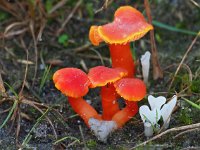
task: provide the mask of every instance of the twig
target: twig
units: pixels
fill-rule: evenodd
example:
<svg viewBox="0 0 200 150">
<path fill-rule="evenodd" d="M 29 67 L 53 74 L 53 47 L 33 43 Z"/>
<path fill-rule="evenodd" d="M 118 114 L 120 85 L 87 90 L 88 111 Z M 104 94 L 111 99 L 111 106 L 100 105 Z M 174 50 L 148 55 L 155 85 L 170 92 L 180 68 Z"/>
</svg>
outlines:
<svg viewBox="0 0 200 150">
<path fill-rule="evenodd" d="M 22 95 L 22 93 L 24 89 L 26 81 L 28 70 L 28 63 L 26 63 L 25 72 L 23 81 L 21 89 L 19 93 L 19 97 L 23 96 Z M 28 61 L 29 54 L 27 49 L 23 40 L 21 41 L 26 53 L 26 61 Z"/>
<path fill-rule="evenodd" d="M 83 140 L 84 148 L 84 150 L 88 150 L 87 146 L 86 145 L 85 139 L 83 133 L 81 125 L 79 125 L 79 129 L 81 134 L 81 136 Z"/>
<path fill-rule="evenodd" d="M 5 95 L 6 93 L 6 92 L 3 82 L 1 75 L 1 72 L 0 74 L 0 95 Z"/>
<path fill-rule="evenodd" d="M 49 14 L 51 14 L 64 5 L 69 1 L 67 0 L 62 0 L 58 2 L 48 13 Z"/>
<path fill-rule="evenodd" d="M 33 86 L 34 85 L 37 73 L 38 65 L 38 53 L 37 42 L 38 44 L 36 37 L 35 37 L 34 22 L 35 21 L 31 20 L 29 25 L 31 32 L 32 38 L 33 36 L 33 40 L 35 55 L 35 69 L 33 77 L 32 88 Z"/>
<path fill-rule="evenodd" d="M 200 128 L 193 128 L 195 129 L 190 129 L 182 132 L 178 134 L 174 137 L 172 138 L 174 139 L 184 134 L 195 131 L 200 131 Z"/>
<path fill-rule="evenodd" d="M 144 142 L 135 146 L 136 147 L 133 147 L 129 150 L 132 150 L 138 147 L 143 146 L 150 142 L 155 140 L 156 139 L 160 138 L 162 136 L 172 132 L 184 130 L 192 129 L 196 128 L 200 128 L 200 123 L 196 123 L 196 124 L 189 125 L 173 128 L 169 129 L 159 134 Z"/>
<path fill-rule="evenodd" d="M 101 59 L 99 60 L 103 59 L 102 60 L 110 62 L 110 59 L 106 57 L 104 57 L 100 58 L 100 57 L 96 55 L 86 54 L 88 55 L 82 54 L 77 54 L 77 56 L 82 57 L 88 58 L 91 59 L 99 59 L 97 60 Z"/>
<path fill-rule="evenodd" d="M 73 49 L 72 51 L 76 53 L 81 52 L 87 50 L 88 50 L 88 48 L 93 44 L 89 43 L 87 43 L 79 47 Z"/>
<path fill-rule="evenodd" d="M 192 49 L 193 46 L 200 35 L 200 32 L 199 32 L 194 39 L 187 50 L 182 59 L 178 67 L 177 68 L 177 69 L 170 84 L 168 91 L 170 90 L 174 81 L 176 76 L 178 73 L 180 69 L 183 64 L 183 63 L 188 55 L 188 54 Z"/>
<path fill-rule="evenodd" d="M 108 7 L 108 5 L 109 5 L 114 1 L 112 0 L 105 0 L 105 1 L 102 7 L 99 9 L 95 11 L 95 14 L 100 12 L 101 11 L 102 11 Z"/>
<path fill-rule="evenodd" d="M 193 4 L 199 8 L 200 8 L 200 4 L 199 4 L 195 1 L 194 0 L 190 0 Z"/>
<path fill-rule="evenodd" d="M 150 33 L 151 48 L 152 56 L 153 73 L 153 79 L 156 80 L 160 78 L 163 78 L 163 71 L 161 69 L 159 64 L 157 50 L 155 40 L 154 34 L 154 30 L 151 30 Z M 144 3 L 146 12 L 148 19 L 148 21 L 151 25 L 152 23 L 151 11 L 150 9 L 149 2 L 148 0 L 144 0 Z"/>
<path fill-rule="evenodd" d="M 72 11 L 71 12 L 62 24 L 60 29 L 57 31 L 56 35 L 59 36 L 64 29 L 67 24 L 71 18 L 72 18 L 74 14 L 81 4 L 82 2 L 82 0 L 79 0 L 76 4 Z"/>
</svg>

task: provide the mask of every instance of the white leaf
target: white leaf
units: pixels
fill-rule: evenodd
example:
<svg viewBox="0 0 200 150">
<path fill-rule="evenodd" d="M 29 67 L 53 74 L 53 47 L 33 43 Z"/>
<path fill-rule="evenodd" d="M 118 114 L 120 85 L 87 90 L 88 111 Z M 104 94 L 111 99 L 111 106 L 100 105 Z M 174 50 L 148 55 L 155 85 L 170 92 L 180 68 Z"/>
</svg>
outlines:
<svg viewBox="0 0 200 150">
<path fill-rule="evenodd" d="M 165 104 L 166 100 L 166 98 L 162 96 L 156 97 L 158 98 L 151 96 L 153 95 L 149 95 L 148 97 L 148 101 L 150 105 L 151 109 L 151 110 L 156 109 L 160 110 L 162 105 Z"/>
</svg>

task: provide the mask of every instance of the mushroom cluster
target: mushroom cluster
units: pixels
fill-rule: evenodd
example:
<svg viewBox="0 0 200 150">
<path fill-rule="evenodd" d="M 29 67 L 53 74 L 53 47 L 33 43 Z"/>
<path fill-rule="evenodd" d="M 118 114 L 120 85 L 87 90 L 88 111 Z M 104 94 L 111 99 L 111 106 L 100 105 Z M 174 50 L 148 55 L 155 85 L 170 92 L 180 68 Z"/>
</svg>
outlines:
<svg viewBox="0 0 200 150">
<path fill-rule="evenodd" d="M 102 66 L 97 66 L 90 69 L 88 74 L 79 69 L 75 68 L 67 68 L 61 69 L 55 72 L 53 76 L 53 80 L 57 89 L 61 91 L 65 95 L 67 96 L 70 104 L 73 109 L 84 121 L 89 127 L 95 128 L 94 119 L 97 121 L 113 121 L 113 126 L 108 133 L 112 132 L 113 130 L 121 127 L 138 112 L 138 108 L 135 102 L 142 100 L 146 94 L 146 87 L 143 81 L 139 79 L 133 78 L 128 78 L 126 77 L 128 74 L 126 70 L 121 68 L 110 68 Z M 102 115 L 98 114 L 96 110 L 92 106 L 86 102 L 83 98 L 88 92 L 90 88 L 95 88 L 100 86 L 101 88 L 102 107 L 103 111 Z M 116 97 L 123 97 L 126 101 L 126 107 L 120 110 Z M 100 135 L 99 139 L 105 140 Z"/>
<path fill-rule="evenodd" d="M 74 110 L 84 121 L 101 141 L 106 141 L 108 134 L 114 130 L 121 127 L 138 112 L 138 107 L 137 102 L 143 99 L 146 94 L 146 87 L 143 81 L 134 77 L 135 69 L 134 71 L 135 66 L 130 47 L 130 42 L 137 40 L 145 35 L 148 31 L 153 29 L 152 25 L 151 25 L 146 22 L 144 16 L 139 11 L 132 7 L 128 6 L 122 6 L 115 13 L 114 21 L 105 25 L 99 26 L 91 26 L 89 34 L 89 38 L 93 45 L 99 45 L 100 42 L 105 41 L 109 46 L 112 63 L 112 68 L 102 66 L 98 66 L 90 69 L 88 74 L 77 68 L 66 68 L 56 71 L 53 77 L 53 80 L 57 89 L 67 96 L 70 104 Z M 89 88 L 95 88 L 97 87 L 101 87 L 100 95 L 102 102 L 102 114 L 98 114 L 96 110 L 83 99 L 89 90 Z M 119 108 L 118 100 L 121 96 L 124 100 L 126 105 L 124 108 Z"/>
</svg>

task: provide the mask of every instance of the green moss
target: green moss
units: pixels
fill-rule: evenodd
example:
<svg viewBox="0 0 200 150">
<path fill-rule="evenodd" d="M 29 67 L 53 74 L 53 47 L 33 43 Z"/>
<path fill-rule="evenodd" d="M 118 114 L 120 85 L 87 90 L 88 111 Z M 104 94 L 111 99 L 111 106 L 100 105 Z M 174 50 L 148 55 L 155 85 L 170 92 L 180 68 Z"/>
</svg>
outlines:
<svg viewBox="0 0 200 150">
<path fill-rule="evenodd" d="M 96 148 L 97 144 L 95 140 L 90 139 L 90 140 L 86 142 L 87 147 L 91 149 L 92 149 Z"/>
<path fill-rule="evenodd" d="M 192 81 L 192 84 L 190 88 L 192 92 L 199 93 L 200 93 L 200 80 L 196 80 Z"/>
<path fill-rule="evenodd" d="M 192 119 L 190 115 L 191 111 L 190 113 L 188 109 L 182 109 L 179 117 L 180 122 L 184 123 L 185 124 L 192 124 Z"/>
</svg>

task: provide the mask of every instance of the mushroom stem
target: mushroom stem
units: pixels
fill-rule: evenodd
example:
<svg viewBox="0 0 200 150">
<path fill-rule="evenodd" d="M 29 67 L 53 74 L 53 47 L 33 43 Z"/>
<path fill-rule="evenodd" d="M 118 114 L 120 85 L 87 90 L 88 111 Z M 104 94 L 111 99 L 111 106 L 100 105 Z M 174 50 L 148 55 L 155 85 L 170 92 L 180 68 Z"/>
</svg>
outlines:
<svg viewBox="0 0 200 150">
<path fill-rule="evenodd" d="M 68 101 L 75 112 L 83 119 L 87 126 L 89 126 L 88 122 L 90 118 L 95 118 L 99 120 L 100 118 L 101 120 L 101 118 L 95 109 L 90 105 L 82 98 L 76 98 L 68 97 Z"/>
<path fill-rule="evenodd" d="M 110 53 L 112 61 L 112 67 L 114 68 L 118 67 L 126 69 L 128 72 L 128 77 L 133 77 L 134 75 L 134 70 L 135 66 L 134 65 L 134 61 L 132 55 L 130 46 L 130 42 L 129 42 L 125 44 L 111 44 L 109 45 Z"/>
<path fill-rule="evenodd" d="M 108 84 L 108 85 L 101 88 L 101 92 L 102 106 L 103 111 L 102 118 L 104 120 L 111 120 L 114 114 L 118 112 L 120 110 L 119 107 L 117 100 L 116 102 L 117 94 L 115 91 L 115 89 L 113 85 L 114 84 Z"/>
<path fill-rule="evenodd" d="M 122 110 L 118 112 L 113 116 L 112 120 L 116 122 L 117 126 L 117 128 L 120 128 L 121 127 L 134 116 L 135 116 L 135 115 L 138 111 L 138 107 L 137 102 L 130 101 L 126 101 L 126 107 L 122 109 Z"/>
</svg>

